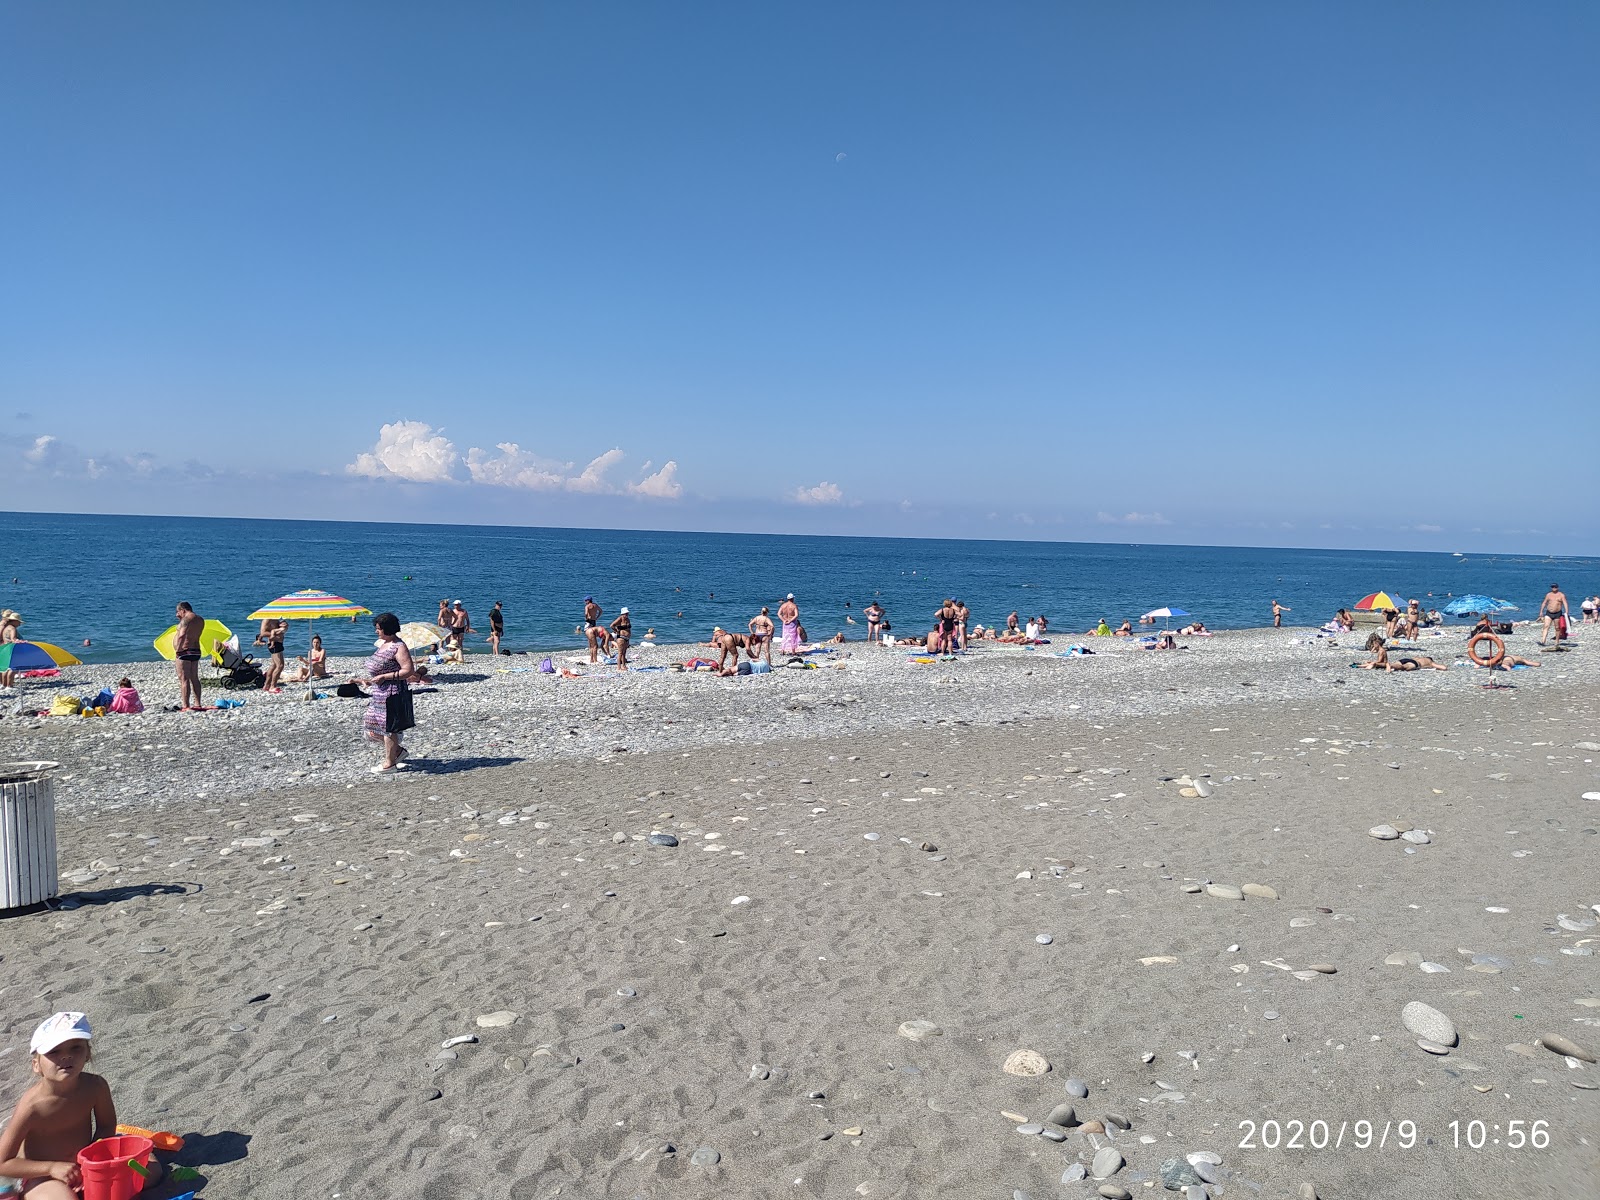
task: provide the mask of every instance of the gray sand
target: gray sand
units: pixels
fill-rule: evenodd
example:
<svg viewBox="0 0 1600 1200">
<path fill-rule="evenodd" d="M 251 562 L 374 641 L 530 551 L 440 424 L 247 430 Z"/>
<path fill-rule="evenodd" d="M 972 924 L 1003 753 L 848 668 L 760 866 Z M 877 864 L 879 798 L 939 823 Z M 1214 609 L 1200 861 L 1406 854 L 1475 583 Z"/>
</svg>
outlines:
<svg viewBox="0 0 1600 1200">
<path fill-rule="evenodd" d="M 1292 1196 L 1309 1180 L 1323 1197 L 1584 1196 L 1600 1178 L 1598 1068 L 1536 1045 L 1542 1035 L 1600 1049 L 1600 814 L 1595 660 L 1576 650 L 1489 692 L 1472 669 L 1388 677 L 1347 668 L 1358 653 L 1260 630 L 1199 642 L 1185 655 L 1113 652 L 1075 661 L 1004 651 L 922 668 L 857 645 L 843 667 L 731 682 L 661 675 L 560 682 L 523 673 L 448 684 L 419 703 L 418 770 L 378 779 L 353 731 L 360 703 L 256 699 L 237 713 L 0 723 L 2 758 L 60 757 L 62 907 L 0 921 L 0 1098 L 8 1105 L 26 1080 L 26 1035 L 53 1008 L 87 1009 L 123 1120 L 197 1134 L 183 1157 L 206 1167 L 208 1196 L 810 1196 L 1093 1197 L 1096 1181 L 1061 1183 L 1063 1171 L 1112 1145 L 1127 1161 L 1109 1183 L 1156 1196 L 1163 1162 L 1212 1151 L 1215 1196 Z M 1399 1017 L 1410 1000 L 1439 1009 L 1460 1035 L 1447 1056 L 1424 1052 Z M 1028 1132 L 1067 1101 L 1082 1120 L 1125 1115 L 1132 1130 Z M 1262 1146 L 1298 1120 L 1301 1142 L 1344 1135 L 1337 1151 Z M 1032 1079 L 1001 1070 L 1016 1049 L 1035 1050 L 1053 1069 Z M 1510 1121 L 1537 1122 L 1547 1148 L 1509 1149 Z M 1382 823 L 1426 832 L 1427 843 L 1368 836 Z M 1266 884 L 1277 899 L 1185 891 Z M 896 1033 L 910 1020 L 939 1027 L 920 1041 Z"/>
</svg>

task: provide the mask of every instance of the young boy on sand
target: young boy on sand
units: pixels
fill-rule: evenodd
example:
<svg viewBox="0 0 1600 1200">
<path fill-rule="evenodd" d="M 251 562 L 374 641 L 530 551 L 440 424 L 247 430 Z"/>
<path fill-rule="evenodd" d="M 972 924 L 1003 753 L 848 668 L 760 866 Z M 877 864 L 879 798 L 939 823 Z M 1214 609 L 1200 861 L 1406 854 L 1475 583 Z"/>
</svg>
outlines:
<svg viewBox="0 0 1600 1200">
<path fill-rule="evenodd" d="M 107 1080 L 84 1070 L 90 1060 L 92 1031 L 86 1016 L 80 1012 L 57 1012 L 37 1026 L 30 1043 L 32 1072 L 40 1078 L 23 1095 L 0 1137 L 0 1174 L 21 1179 L 23 1194 L 34 1200 L 74 1200 L 82 1178 L 76 1154 L 98 1138 L 114 1136 L 117 1119 Z"/>
</svg>

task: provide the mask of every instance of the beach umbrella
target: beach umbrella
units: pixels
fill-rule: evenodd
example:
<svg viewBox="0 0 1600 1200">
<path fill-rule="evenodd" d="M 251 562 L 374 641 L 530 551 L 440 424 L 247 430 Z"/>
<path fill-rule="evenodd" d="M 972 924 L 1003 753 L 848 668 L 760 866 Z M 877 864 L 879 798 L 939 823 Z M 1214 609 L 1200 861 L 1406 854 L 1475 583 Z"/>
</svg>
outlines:
<svg viewBox="0 0 1600 1200">
<path fill-rule="evenodd" d="M 409 622 L 402 624 L 398 632 L 399 639 L 410 651 L 433 644 L 442 644 L 446 639 L 446 634 L 438 625 L 430 622 Z"/>
<path fill-rule="evenodd" d="M 311 622 L 318 618 L 349 617 L 371 613 L 369 609 L 345 598 L 320 589 L 305 589 L 276 599 L 249 615 L 249 620 L 263 620 L 268 618 L 303 619 Z M 310 628 L 308 623 L 308 652 L 309 656 Z"/>
<path fill-rule="evenodd" d="M 232 631 L 220 621 L 213 619 L 205 619 L 200 636 L 200 649 L 208 658 L 214 655 L 219 645 L 228 641 L 233 635 Z M 154 640 L 153 646 L 164 659 L 171 661 L 175 659 L 174 641 L 178 627 L 175 623 Z"/>
<path fill-rule="evenodd" d="M 47 669 L 81 664 L 81 660 L 63 648 L 49 643 L 21 640 L 0 645 L 0 671 Z"/>
<path fill-rule="evenodd" d="M 1188 611 L 1173 607 L 1162 607 L 1146 613 L 1141 620 L 1152 620 L 1159 617 L 1168 622 L 1173 618 L 1182 618 L 1191 615 Z"/>
<path fill-rule="evenodd" d="M 1451 601 L 1441 609 L 1446 614 L 1457 616 L 1491 614 L 1504 611 L 1519 611 L 1516 605 L 1481 594 L 1466 594 Z"/>
<path fill-rule="evenodd" d="M 1357 610 L 1367 611 L 1378 610 L 1393 610 L 1397 611 L 1404 606 L 1397 602 L 1385 592 L 1379 591 L 1370 594 L 1357 601 L 1353 608 Z"/>
</svg>

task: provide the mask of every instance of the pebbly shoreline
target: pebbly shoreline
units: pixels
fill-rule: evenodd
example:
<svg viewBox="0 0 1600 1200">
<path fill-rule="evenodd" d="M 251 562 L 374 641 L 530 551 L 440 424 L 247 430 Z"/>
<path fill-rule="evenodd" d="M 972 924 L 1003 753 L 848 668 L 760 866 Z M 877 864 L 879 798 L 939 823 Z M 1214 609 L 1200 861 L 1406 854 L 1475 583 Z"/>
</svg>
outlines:
<svg viewBox="0 0 1600 1200">
<path fill-rule="evenodd" d="M 810 658 L 816 669 L 775 669 L 771 674 L 722 679 L 708 673 L 590 668 L 582 651 L 554 655 L 556 665 L 584 674 L 575 679 L 537 673 L 538 658 L 471 656 L 464 665 L 436 668 L 438 686 L 417 695 L 418 728 L 407 736 L 413 767 L 390 780 L 371 776 L 375 753 L 359 736 L 363 700 L 334 698 L 333 686 L 362 667 L 361 659 L 331 659 L 332 678 L 316 688 L 328 698 L 309 701 L 306 685 L 290 685 L 277 697 L 254 690 L 207 690 L 208 704 L 223 695 L 245 700 L 243 708 L 193 713 L 162 711 L 176 701 L 176 683 L 168 663 L 81 666 L 11 693 L 0 726 L 0 760 L 57 760 L 56 799 L 66 808 L 209 799 L 307 787 L 381 785 L 512 764 L 729 751 L 773 742 L 930 728 L 989 726 L 1047 718 L 1075 718 L 1094 730 L 1158 729 L 1164 717 L 1241 702 L 1278 706 L 1356 706 L 1373 700 L 1455 694 L 1469 712 L 1495 701 L 1485 673 L 1466 663 L 1466 630 L 1455 628 L 1427 633 L 1414 648 L 1452 666 L 1448 672 L 1383 673 L 1353 670 L 1365 632 L 1330 638 L 1305 629 L 1260 629 L 1178 639 L 1185 651 L 1143 651 L 1126 639 L 1063 635 L 1036 649 L 981 643 L 959 658 L 920 665 L 904 650 L 851 642 Z M 126 674 L 142 692 L 145 714 L 87 719 L 18 715 L 18 708 L 45 707 L 55 694 L 83 695 Z M 1520 687 L 1573 679 L 1593 681 L 1600 670 L 1578 642 L 1569 651 L 1544 656 L 1544 666 L 1496 677 Z M 638 667 L 655 667 L 709 653 L 705 646 L 665 645 L 636 650 Z M 1537 627 L 1529 623 L 1508 639 L 1508 650 L 1538 660 Z M 1073 643 L 1092 649 L 1090 657 L 1060 657 Z"/>
</svg>

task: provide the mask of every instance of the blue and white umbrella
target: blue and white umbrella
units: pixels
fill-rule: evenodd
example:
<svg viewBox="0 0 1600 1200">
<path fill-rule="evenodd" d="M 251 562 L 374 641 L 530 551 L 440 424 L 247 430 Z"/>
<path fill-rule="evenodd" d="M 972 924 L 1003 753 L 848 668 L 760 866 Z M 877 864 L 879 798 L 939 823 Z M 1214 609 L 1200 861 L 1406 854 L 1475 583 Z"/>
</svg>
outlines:
<svg viewBox="0 0 1600 1200">
<path fill-rule="evenodd" d="M 1468 594 L 1456 598 L 1444 606 L 1442 610 L 1446 614 L 1456 616 L 1492 614 L 1505 611 L 1519 611 L 1518 607 L 1508 602 L 1480 594 Z"/>
</svg>

